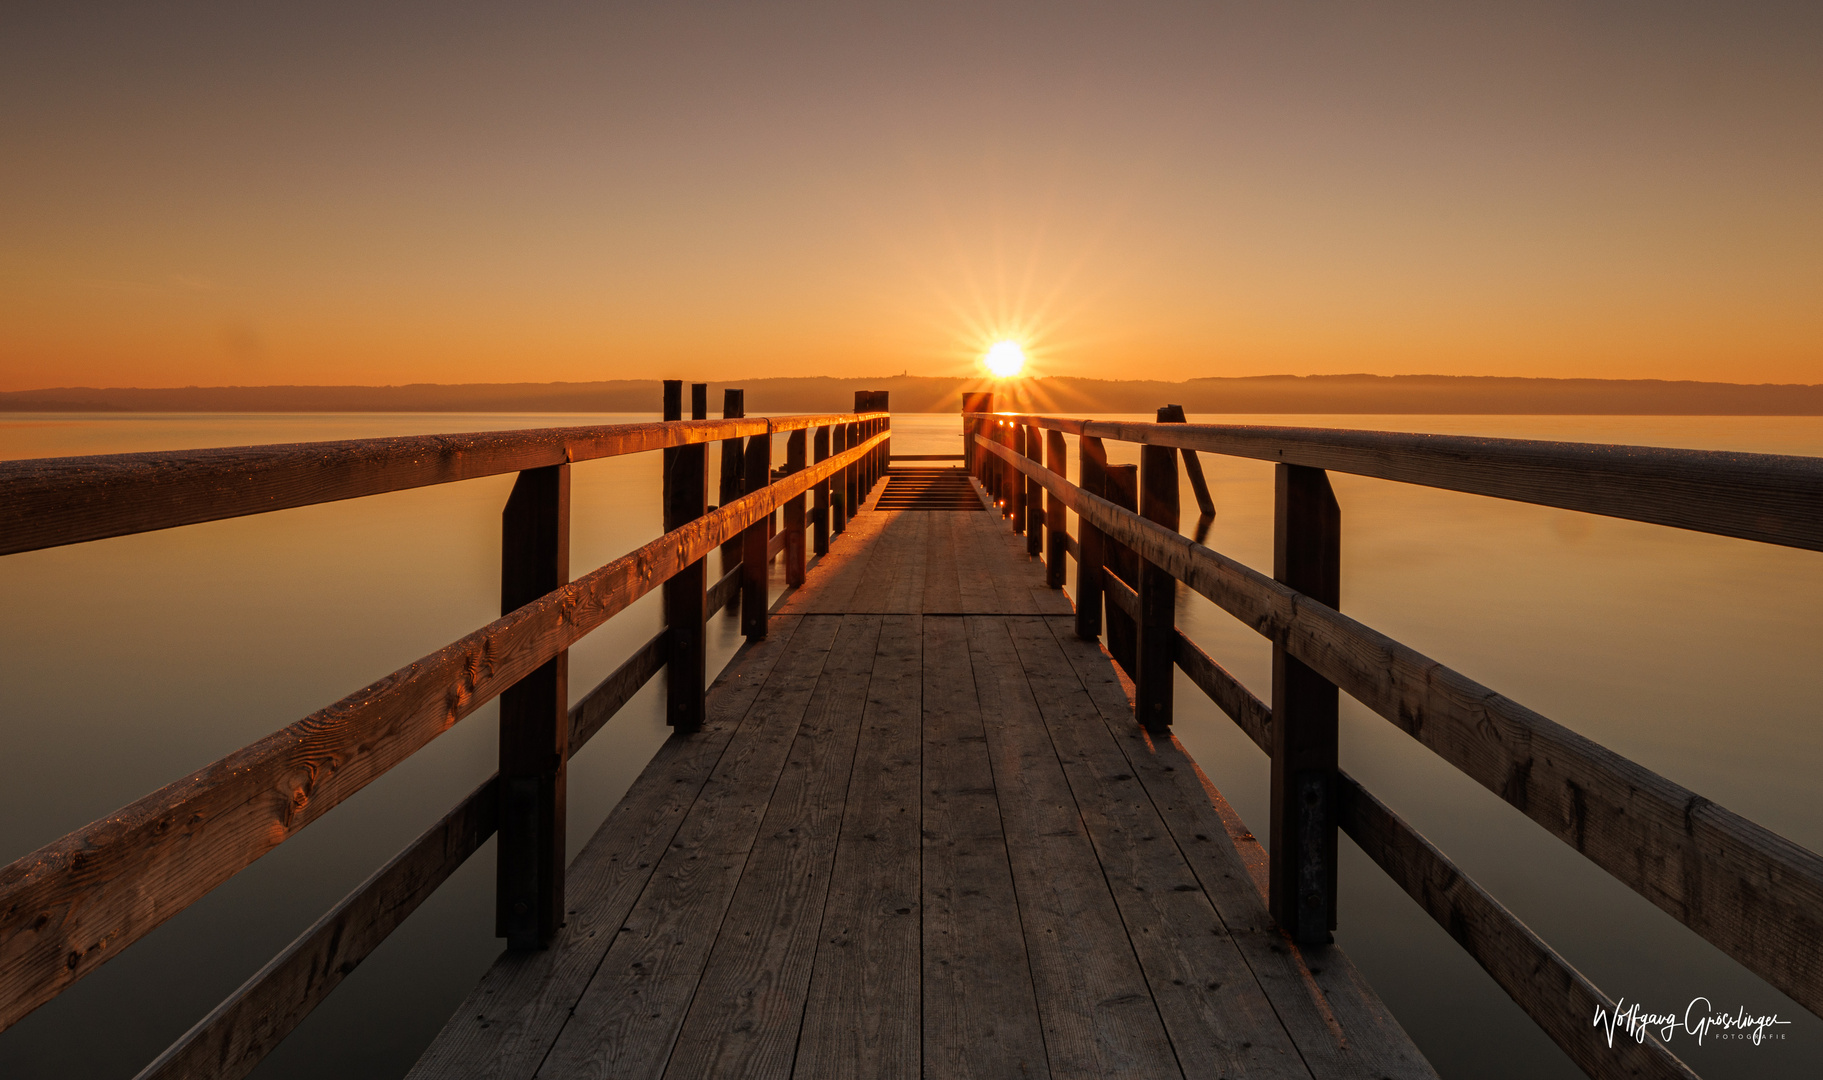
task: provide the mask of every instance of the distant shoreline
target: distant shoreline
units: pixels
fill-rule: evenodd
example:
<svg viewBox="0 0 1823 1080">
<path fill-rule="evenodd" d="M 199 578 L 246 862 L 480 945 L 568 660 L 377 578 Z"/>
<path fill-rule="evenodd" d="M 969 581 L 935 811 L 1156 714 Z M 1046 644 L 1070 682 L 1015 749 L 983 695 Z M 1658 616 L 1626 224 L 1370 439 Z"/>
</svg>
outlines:
<svg viewBox="0 0 1823 1080">
<path fill-rule="evenodd" d="M 1273 413 L 1495 415 L 1823 415 L 1823 385 L 1411 375 L 1403 376 L 1341 375 L 1194 379 L 1182 382 L 1102 380 L 1062 377 L 1020 380 L 1011 407 L 1051 413 L 1148 412 L 1163 404 L 1179 404 L 1192 413 Z M 303 386 L 143 388 L 54 388 L 0 393 L 0 413 L 101 412 L 654 412 L 660 402 L 661 383 L 657 379 L 567 383 L 418 384 L 398 386 Z M 720 415 L 721 391 L 730 385 L 744 388 L 747 412 L 835 412 L 851 410 L 855 389 L 887 390 L 895 409 L 905 412 L 955 412 L 964 390 L 993 388 L 977 380 L 899 376 L 887 378 L 770 378 L 711 383 L 710 415 Z"/>
</svg>

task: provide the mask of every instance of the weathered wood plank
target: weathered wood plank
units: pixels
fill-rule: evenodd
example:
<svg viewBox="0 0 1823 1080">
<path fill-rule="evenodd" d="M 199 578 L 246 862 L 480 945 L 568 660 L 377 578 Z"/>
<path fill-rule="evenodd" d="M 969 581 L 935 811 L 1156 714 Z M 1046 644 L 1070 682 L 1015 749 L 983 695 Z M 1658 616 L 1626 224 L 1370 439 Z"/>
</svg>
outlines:
<svg viewBox="0 0 1823 1080">
<path fill-rule="evenodd" d="M 1044 619 L 1005 619 L 1025 675 L 1140 964 L 1185 1076 L 1210 1078 L 1230 1076 L 1309 1078 L 1310 1074 L 1209 899 L 1123 755 Z"/>
<path fill-rule="evenodd" d="M 1490 974 L 1494 980 L 1584 1072 L 1598 1080 L 1630 1080 L 1647 1076 L 1664 1080 L 1695 1080 L 1695 1074 L 1650 1033 L 1642 1044 L 1629 1036 L 1609 1042 L 1601 1026 L 1588 1023 L 1603 1008 L 1612 1017 L 1617 1005 L 1407 823 L 1345 773 L 1337 777 L 1339 821 L 1350 837 Z"/>
<path fill-rule="evenodd" d="M 1633 446 L 1335 429 L 1114 422 L 1032 416 L 1021 419 L 1039 427 L 1127 442 L 1176 447 L 1311 467 L 1813 550 L 1823 550 L 1823 458 Z"/>
<path fill-rule="evenodd" d="M 824 907 L 880 631 L 879 615 L 824 617 L 840 624 L 765 811 L 758 838 L 745 864 L 665 1070 L 665 1077 L 789 1076 L 794 1061 Z"/>
<path fill-rule="evenodd" d="M 1617 878 L 1813 1012 L 1823 1012 L 1823 858 L 1379 633 L 1237 562 L 1117 508 L 1035 468 L 1075 510 L 1265 636 L 1284 642 L 1290 653 L 1523 812 Z"/>
<path fill-rule="evenodd" d="M 916 615 L 883 615 L 879 638 L 813 969 L 793 1076 L 799 1080 L 845 1080 L 856 1075 L 886 1080 L 913 1080 L 921 1075 L 921 882 L 920 702 L 923 676 L 922 620 Z"/>
<path fill-rule="evenodd" d="M 1019 915 L 963 619 L 923 618 L 922 909 L 923 1062 L 927 1076 L 991 1079 L 1050 1076 L 1024 942 L 1018 928 Z"/>
<path fill-rule="evenodd" d="M 642 452 L 764 432 L 770 422 L 774 430 L 791 430 L 850 418 L 843 415 L 590 426 L 58 458 L 0 462 L 0 555 L 593 459 Z"/>
<path fill-rule="evenodd" d="M 858 445 L 848 458 L 831 459 L 681 527 L 331 705 L 0 869 L 0 1030 L 16 1021 L 335 806 L 668 578 L 787 497 L 868 450 Z"/>
<path fill-rule="evenodd" d="M 1182 1074 L 1094 848 L 1084 829 L 1083 818 L 1039 712 L 1004 617 L 977 616 L 966 619 L 976 687 L 1019 910 L 1051 1075 L 1060 1078 L 1159 1078 Z"/>
<path fill-rule="evenodd" d="M 355 889 L 138 1074 L 137 1080 L 236 1080 L 247 1075 L 496 830 L 497 776 L 491 777 L 406 848 Z"/>
<path fill-rule="evenodd" d="M 1180 631 L 1176 641 L 1176 663 L 1208 697 L 1224 711 L 1261 750 L 1271 754 L 1271 708 L 1251 693 L 1229 672 Z"/>
<path fill-rule="evenodd" d="M 624 921 L 608 932 L 614 939 L 538 1070 L 545 1077 L 658 1076 L 672 1052 L 698 982 L 758 834 L 763 815 L 814 692 L 841 619 L 805 617 L 748 712 L 747 720 L 728 745 Z"/>
<path fill-rule="evenodd" d="M 1245 855 L 1236 849 L 1220 807 L 1226 805 L 1175 739 L 1153 739 L 1134 721 L 1128 700 L 1104 651 L 1075 637 L 1070 620 L 1053 617 L 1046 622 L 1114 739 L 1196 876 L 1312 1075 L 1320 1080 L 1434 1080 L 1436 1074 L 1340 949 L 1332 945 L 1297 945 L 1278 930 L 1266 912 L 1265 901 L 1245 858 L 1263 869 L 1266 856 L 1255 840 Z"/>
<path fill-rule="evenodd" d="M 743 647 L 712 687 L 703 730 L 691 736 L 675 736 L 665 742 L 568 869 L 567 921 L 552 949 L 532 954 L 504 952 L 409 1073 L 410 1080 L 521 1080 L 532 1075 L 545 1058 L 659 862 L 676 838 L 680 825 L 801 624 L 796 617 L 780 617 L 765 641 Z"/>
</svg>

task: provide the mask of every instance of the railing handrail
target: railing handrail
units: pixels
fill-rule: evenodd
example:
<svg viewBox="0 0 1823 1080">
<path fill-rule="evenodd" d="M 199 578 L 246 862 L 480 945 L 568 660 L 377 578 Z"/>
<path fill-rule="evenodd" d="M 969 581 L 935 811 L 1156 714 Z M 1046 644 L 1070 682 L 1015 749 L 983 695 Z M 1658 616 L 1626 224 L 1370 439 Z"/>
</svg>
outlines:
<svg viewBox="0 0 1823 1080">
<path fill-rule="evenodd" d="M 0 869 L 0 1031 L 56 995 L 394 766 L 638 599 L 815 485 L 865 461 L 890 438 L 884 429 L 689 522 L 342 699 Z M 674 421 L 676 438 L 637 436 L 642 445 L 613 454 L 710 441 L 738 430 L 750 435 L 887 417 L 876 413 L 780 420 Z M 602 717 L 572 716 L 572 726 L 599 727 Z M 538 467 L 513 464 L 493 471 Z"/>
<path fill-rule="evenodd" d="M 0 555 L 9 554 L 556 465 L 674 447 L 876 419 L 888 413 L 864 412 L 697 420 L 491 431 L 88 456 L 27 459 L 0 462 Z"/>
<path fill-rule="evenodd" d="M 1006 422 L 1110 440 L 1201 451 L 1335 471 L 1823 552 L 1823 457 L 1346 429 L 1094 420 L 1025 413 L 967 413 L 973 419 Z"/>
</svg>

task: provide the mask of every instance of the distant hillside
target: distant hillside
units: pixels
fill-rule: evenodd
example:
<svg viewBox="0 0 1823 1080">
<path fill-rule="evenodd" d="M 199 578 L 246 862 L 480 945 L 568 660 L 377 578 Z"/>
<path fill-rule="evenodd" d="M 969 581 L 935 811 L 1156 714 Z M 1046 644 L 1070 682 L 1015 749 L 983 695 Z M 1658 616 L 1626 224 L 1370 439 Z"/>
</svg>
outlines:
<svg viewBox="0 0 1823 1080">
<path fill-rule="evenodd" d="M 1823 415 L 1823 385 L 1742 384 L 1655 380 L 1549 379 L 1495 377 L 1338 375 L 1195 379 L 1185 382 L 1095 380 L 1063 377 L 1022 380 L 1018 393 L 1027 407 L 1038 412 L 1143 412 L 1171 402 L 1197 413 L 1615 414 L 1650 415 Z M 0 412 L 654 412 L 661 402 L 658 380 L 614 380 L 584 383 L 421 384 L 398 386 L 309 386 L 142 388 L 61 388 L 0 393 Z M 723 385 L 744 387 L 749 413 L 844 411 L 852 407 L 854 389 L 889 390 L 894 410 L 913 412 L 957 411 L 962 390 L 981 387 L 970 380 L 903 376 L 886 378 L 772 378 L 711 385 L 711 415 L 719 415 Z"/>
</svg>

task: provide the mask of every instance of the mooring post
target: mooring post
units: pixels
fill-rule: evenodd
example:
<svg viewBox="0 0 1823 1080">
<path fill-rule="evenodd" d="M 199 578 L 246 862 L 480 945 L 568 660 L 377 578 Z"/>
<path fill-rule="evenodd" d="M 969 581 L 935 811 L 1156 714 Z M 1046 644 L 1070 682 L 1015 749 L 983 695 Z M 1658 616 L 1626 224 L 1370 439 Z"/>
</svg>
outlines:
<svg viewBox="0 0 1823 1080">
<path fill-rule="evenodd" d="M 1046 525 L 1044 488 L 1037 479 L 1024 474 L 1021 478 L 1025 485 L 1026 525 L 1027 554 L 1032 557 L 1041 559 L 1044 554 L 1044 534 Z M 1026 425 L 1025 456 L 1036 465 L 1043 465 L 1044 430 L 1034 425 Z"/>
<path fill-rule="evenodd" d="M 1047 540 L 1046 561 L 1046 583 L 1050 589 L 1062 589 L 1066 580 L 1067 540 L 1066 507 L 1057 494 L 1047 492 L 1045 499 Z M 1063 431 L 1046 431 L 1046 447 L 1047 467 L 1060 480 L 1067 480 L 1067 448 Z"/>
<path fill-rule="evenodd" d="M 667 636 L 665 665 L 667 693 L 666 722 L 682 733 L 699 731 L 705 714 L 706 648 L 703 627 L 706 615 L 706 560 L 698 560 L 666 581 L 661 588 Z M 701 517 L 706 509 L 706 444 L 698 443 L 664 450 L 663 503 L 663 528 L 669 532 Z M 681 420 L 681 382 L 667 380 L 664 385 L 664 419 L 668 421 Z M 692 419 L 705 419 L 707 384 L 692 385 Z"/>
<path fill-rule="evenodd" d="M 831 504 L 831 483 L 827 477 L 815 483 L 813 491 L 812 522 L 812 550 L 817 556 L 826 555 L 829 549 Z M 828 424 L 816 428 L 813 441 L 813 462 L 822 462 L 830 456 L 831 428 Z"/>
<path fill-rule="evenodd" d="M 562 652 L 502 693 L 499 706 L 499 776 L 496 931 L 515 952 L 546 948 L 562 924 L 565 853 L 565 781 L 568 737 L 567 652 Z M 565 463 L 520 472 L 503 513 L 501 611 L 507 614 L 569 583 L 569 465 Z"/>
<path fill-rule="evenodd" d="M 806 495 L 800 492 L 788 501 L 784 509 L 785 527 L 785 569 L 787 584 L 795 586 L 803 585 L 806 579 Z M 806 468 L 807 430 L 800 428 L 791 432 L 787 439 L 785 468 L 787 475 L 802 471 Z"/>
<path fill-rule="evenodd" d="M 748 526 L 742 534 L 741 617 L 742 633 L 750 640 L 763 639 L 767 633 L 769 599 L 768 592 L 769 567 L 766 554 L 769 540 L 768 531 L 773 515 L 768 513 Z M 760 492 L 770 484 L 771 437 L 769 433 L 748 437 L 746 451 L 745 487 L 748 494 Z"/>
<path fill-rule="evenodd" d="M 1100 640 L 1102 626 L 1103 581 L 1105 550 L 1104 533 L 1079 514 L 1075 631 L 1080 640 L 1093 641 Z M 1082 435 L 1078 440 L 1079 485 L 1085 493 L 1107 498 L 1106 471 L 1107 465 L 1105 448 L 1100 437 Z"/>
<path fill-rule="evenodd" d="M 741 497 L 744 465 L 744 440 L 739 437 L 723 439 L 720 444 L 720 476 L 719 493 L 720 505 L 726 506 Z M 744 418 L 744 390 L 730 388 L 724 390 L 723 419 Z M 737 565 L 741 557 L 741 542 L 738 536 L 721 544 L 721 572 L 724 576 Z M 738 601 L 738 595 L 730 594 L 727 610 L 733 611 Z"/>
<path fill-rule="evenodd" d="M 1175 673 L 1175 609 L 1176 581 L 1168 571 L 1149 560 L 1141 559 L 1136 587 L 1139 605 L 1136 688 L 1136 711 L 1141 722 L 1154 733 L 1167 732 L 1172 722 Z M 1179 525 L 1179 480 L 1175 448 L 1147 445 L 1141 447 L 1140 515 L 1176 533 Z"/>
<path fill-rule="evenodd" d="M 1269 908 L 1277 923 L 1299 943 L 1327 943 L 1336 924 L 1337 830 L 1334 800 L 1338 752 L 1338 688 L 1288 653 L 1282 639 L 1274 641 L 1272 668 L 1272 734 Z M 1325 471 L 1317 468 L 1280 464 L 1276 466 L 1274 579 L 1322 604 L 1339 608 L 1340 512 Z"/>
</svg>

